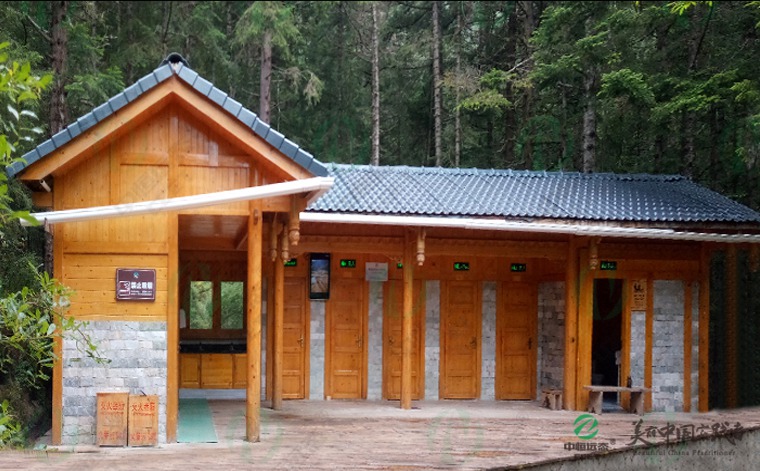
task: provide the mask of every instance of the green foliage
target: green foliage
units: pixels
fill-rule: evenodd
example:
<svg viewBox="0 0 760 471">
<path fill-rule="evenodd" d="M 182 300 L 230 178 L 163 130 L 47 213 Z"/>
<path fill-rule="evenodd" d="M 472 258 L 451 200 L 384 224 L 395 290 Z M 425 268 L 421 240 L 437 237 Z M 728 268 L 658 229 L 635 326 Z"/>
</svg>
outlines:
<svg viewBox="0 0 760 471">
<path fill-rule="evenodd" d="M 22 445 L 23 441 L 19 440 L 21 433 L 21 424 L 14 418 L 9 402 L 6 398 L 0 405 L 0 448 Z"/>
<path fill-rule="evenodd" d="M 654 94 L 642 73 L 633 71 L 629 69 L 625 68 L 603 74 L 601 81 L 602 83 L 598 96 L 605 99 L 625 98 L 632 104 L 643 106 L 652 106 L 655 101 Z"/>
<path fill-rule="evenodd" d="M 480 86 L 474 94 L 464 99 L 458 106 L 469 111 L 495 111 L 508 108 L 511 104 L 509 100 L 503 95 L 507 85 L 514 77 L 514 76 L 504 71 L 496 69 L 491 70 L 480 78 Z"/>
<path fill-rule="evenodd" d="M 5 394 L 7 389 L 36 390 L 47 380 L 56 357 L 53 349 L 54 339 L 66 337 L 72 340 L 83 353 L 99 362 L 106 362 L 97 354 L 97 349 L 85 331 L 86 324 L 64 315 L 71 292 L 46 273 L 38 273 L 34 255 L 23 250 L 24 235 L 18 222 L 19 217 L 34 221 L 25 209 L 14 210 L 14 206 L 28 206 L 30 201 L 23 202 L 16 181 L 10 186 L 4 168 L 18 160 L 15 155 L 22 142 L 35 140 L 41 130 L 33 125 L 37 117 L 33 109 L 44 88 L 52 80 L 50 75 L 39 76 L 33 73 L 29 62 L 20 63 L 10 60 L 7 50 L 11 44 L 0 43 L 0 101 L 4 107 L 0 112 L 0 170 L 0 223 L 0 246 L 3 250 L 0 259 L 3 263 L 0 282 L 0 386 Z M 7 399 L 0 406 L 0 447 L 23 444 L 25 430 L 13 411 L 25 408 L 24 397 L 13 403 Z M 14 253 L 22 254 L 15 257 L 8 255 Z"/>
</svg>

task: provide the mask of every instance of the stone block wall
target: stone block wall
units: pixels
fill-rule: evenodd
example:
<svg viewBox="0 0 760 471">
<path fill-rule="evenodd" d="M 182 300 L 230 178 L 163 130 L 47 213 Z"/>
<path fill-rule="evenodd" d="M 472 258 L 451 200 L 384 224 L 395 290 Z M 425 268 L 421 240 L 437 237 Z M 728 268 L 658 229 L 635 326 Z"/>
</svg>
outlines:
<svg viewBox="0 0 760 471">
<path fill-rule="evenodd" d="M 631 311 L 631 318 L 630 341 L 630 374 L 633 386 L 644 386 L 645 357 L 646 347 L 646 311 Z"/>
<path fill-rule="evenodd" d="M 107 364 L 100 364 L 89 358 L 78 349 L 75 341 L 66 339 L 63 343 L 62 356 L 63 367 L 62 374 L 63 384 L 62 439 L 63 445 L 96 444 L 96 417 L 97 392 L 128 392 L 132 394 L 158 395 L 159 399 L 159 443 L 166 443 L 167 327 L 166 322 L 110 321 L 90 321 L 85 330 L 97 345 L 99 355 L 112 361 Z"/>
<path fill-rule="evenodd" d="M 425 291 L 426 295 L 425 344 L 425 399 L 430 400 L 435 400 L 439 399 L 438 391 L 439 381 L 440 341 L 440 281 L 435 280 L 433 281 L 426 281 Z"/>
<path fill-rule="evenodd" d="M 325 356 L 325 301 L 314 300 L 310 304 L 310 367 L 309 394 L 308 399 L 313 400 L 324 400 L 324 378 Z"/>
<path fill-rule="evenodd" d="M 536 397 L 540 397 L 541 389 L 545 387 L 554 388 L 562 388 L 564 371 L 565 305 L 565 282 L 548 282 L 539 284 L 538 288 L 537 363 L 537 386 Z"/>
<path fill-rule="evenodd" d="M 488 400 L 495 400 L 496 340 L 496 302 L 497 282 L 489 282 L 482 283 L 482 329 L 481 352 L 482 361 L 481 368 L 481 399 Z"/>
<path fill-rule="evenodd" d="M 368 349 L 368 367 L 367 372 L 368 378 L 367 399 L 372 400 L 378 400 L 382 398 L 383 364 L 383 358 L 382 354 L 383 344 L 383 282 L 369 282 Z"/>
<path fill-rule="evenodd" d="M 699 403 L 699 286 L 696 282 L 692 291 L 692 312 L 691 351 L 691 388 L 690 392 L 691 396 L 691 412 L 697 412 Z"/>
<path fill-rule="evenodd" d="M 652 408 L 656 411 L 674 412 L 683 410 L 684 358 L 684 332 L 683 328 L 684 296 L 684 286 L 682 281 L 674 281 L 654 280 L 654 302 L 652 368 Z"/>
</svg>

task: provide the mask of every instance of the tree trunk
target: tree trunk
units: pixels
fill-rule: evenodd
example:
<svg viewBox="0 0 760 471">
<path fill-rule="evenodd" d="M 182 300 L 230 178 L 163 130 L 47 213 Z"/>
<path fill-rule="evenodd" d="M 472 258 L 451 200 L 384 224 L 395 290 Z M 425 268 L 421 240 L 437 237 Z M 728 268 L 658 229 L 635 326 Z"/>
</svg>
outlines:
<svg viewBox="0 0 760 471">
<path fill-rule="evenodd" d="M 380 79 L 379 74 L 380 70 L 379 63 L 379 27 L 377 7 L 377 2 L 372 2 L 372 147 L 370 164 L 377 166 L 380 162 Z"/>
<path fill-rule="evenodd" d="M 461 9 L 463 5 L 456 3 L 456 12 L 457 27 L 456 31 L 457 41 L 456 68 L 456 80 L 454 81 L 455 91 L 455 127 L 454 132 L 455 136 L 454 161 L 454 167 L 457 168 L 460 166 L 461 156 L 461 142 L 462 138 L 461 119 L 461 113 L 459 106 L 461 99 L 461 87 L 459 83 L 462 79 L 461 61 L 463 52 L 463 40 L 462 36 L 463 26 L 463 19 Z"/>
<path fill-rule="evenodd" d="M 263 36 L 261 54 L 260 89 L 260 96 L 259 119 L 266 123 L 270 123 L 270 112 L 272 61 L 272 35 L 271 31 L 266 31 Z"/>
<path fill-rule="evenodd" d="M 55 1 L 50 3 L 52 7 L 51 22 L 51 53 L 53 77 L 54 77 L 51 89 L 50 112 L 50 134 L 53 135 L 63 129 L 67 121 L 67 115 L 65 99 L 65 79 L 67 60 L 67 46 L 68 38 L 64 23 L 69 3 L 68 1 Z"/>
<path fill-rule="evenodd" d="M 504 112 L 504 131 L 503 154 L 503 165 L 507 168 L 511 168 L 515 166 L 515 156 L 514 152 L 515 148 L 517 129 L 517 122 L 516 115 L 511 109 Z M 507 30 L 507 34 L 505 46 L 505 70 L 509 70 L 515 67 L 517 63 L 517 44 L 518 40 L 517 33 L 517 5 L 511 13 L 510 13 L 506 23 Z M 506 89 L 506 98 L 510 103 L 514 103 L 516 94 L 511 80 Z"/>
<path fill-rule="evenodd" d="M 596 113 L 595 90 L 596 75 L 594 71 L 588 71 L 584 80 L 584 90 L 585 108 L 583 116 L 583 125 L 582 172 L 589 173 L 594 171 L 596 167 L 595 153 L 596 147 Z"/>
<path fill-rule="evenodd" d="M 434 142 L 435 166 L 441 167 L 442 163 L 442 87 L 443 79 L 442 75 L 441 58 L 442 46 L 440 16 L 440 1 L 432 1 L 432 8 L 433 36 L 433 76 L 434 98 Z"/>
</svg>

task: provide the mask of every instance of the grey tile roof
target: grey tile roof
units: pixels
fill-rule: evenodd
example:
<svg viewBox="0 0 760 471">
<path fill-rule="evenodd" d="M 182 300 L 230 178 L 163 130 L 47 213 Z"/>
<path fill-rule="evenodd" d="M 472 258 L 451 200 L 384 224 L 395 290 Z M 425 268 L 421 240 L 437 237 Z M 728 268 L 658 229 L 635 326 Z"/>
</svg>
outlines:
<svg viewBox="0 0 760 471">
<path fill-rule="evenodd" d="M 332 189 L 308 207 L 308 212 L 322 212 L 399 215 L 471 217 L 534 218 L 604 221 L 662 222 L 684 223 L 705 222 L 760 223 L 760 214 L 730 199 L 696 184 L 685 177 L 674 175 L 653 175 L 593 174 L 475 169 L 457 169 L 402 167 L 381 167 L 328 164 L 327 169 L 336 182 Z"/>
<path fill-rule="evenodd" d="M 175 68 L 165 60 L 165 63 L 95 109 L 82 117 L 23 156 L 23 161 L 18 161 L 6 168 L 6 172 L 11 178 L 28 166 L 38 161 L 110 116 L 155 86 L 175 75 L 225 110 L 266 141 L 296 163 L 316 176 L 327 176 L 327 171 L 324 165 L 307 152 L 262 121 L 257 118 L 256 114 L 246 109 L 242 105 L 182 63 L 178 63 Z"/>
</svg>

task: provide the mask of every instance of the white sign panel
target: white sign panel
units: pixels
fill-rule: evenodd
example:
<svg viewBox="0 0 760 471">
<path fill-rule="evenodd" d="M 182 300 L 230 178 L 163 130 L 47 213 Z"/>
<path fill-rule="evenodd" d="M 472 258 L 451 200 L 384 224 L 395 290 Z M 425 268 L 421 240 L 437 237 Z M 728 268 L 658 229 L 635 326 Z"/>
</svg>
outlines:
<svg viewBox="0 0 760 471">
<path fill-rule="evenodd" d="M 367 262 L 365 265 L 365 277 L 366 281 L 379 281 L 383 282 L 388 280 L 388 263 Z"/>
</svg>

